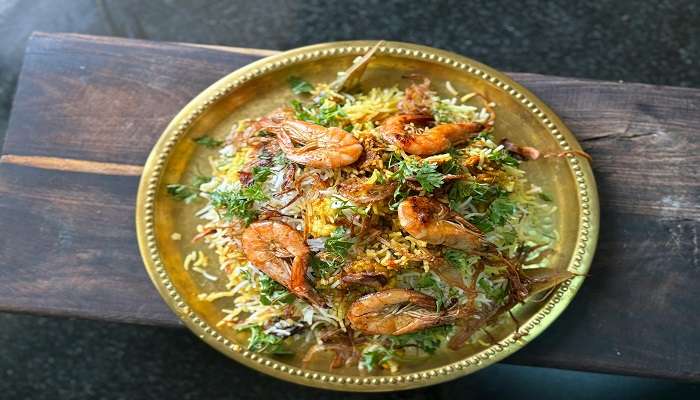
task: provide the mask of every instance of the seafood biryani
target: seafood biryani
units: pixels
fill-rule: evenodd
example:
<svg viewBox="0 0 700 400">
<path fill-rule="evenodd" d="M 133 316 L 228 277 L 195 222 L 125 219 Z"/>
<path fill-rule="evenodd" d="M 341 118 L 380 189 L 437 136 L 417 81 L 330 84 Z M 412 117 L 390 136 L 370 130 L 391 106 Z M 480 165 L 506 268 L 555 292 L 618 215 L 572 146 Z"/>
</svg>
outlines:
<svg viewBox="0 0 700 400">
<path fill-rule="evenodd" d="M 532 147 L 493 138 L 497 107 L 478 93 L 457 93 L 448 81 L 445 88 L 452 98 L 438 97 L 429 80 L 418 75 L 405 77 L 407 87 L 363 87 L 361 77 L 372 56 L 370 51 L 330 83 L 312 85 L 296 76 L 288 78 L 295 100 L 264 116 L 238 121 L 225 141 L 204 136 L 194 140 L 200 145 L 218 149 L 218 156 L 210 158 L 211 172 L 190 182 L 168 185 L 168 192 L 179 200 L 199 205 L 197 215 L 203 220 L 193 241 L 214 251 L 219 259 L 210 261 L 201 249 L 187 255 L 184 266 L 189 272 L 221 283 L 222 291 L 199 295 L 202 301 L 215 301 L 225 315 L 217 326 L 245 333 L 248 350 L 283 357 L 297 354 L 305 362 L 328 362 L 331 369 L 349 365 L 369 372 L 384 370 L 396 373 L 404 360 L 427 357 L 438 351 L 453 351 L 472 341 L 489 341 L 488 326 L 500 318 L 514 318 L 508 310 L 572 276 L 549 267 L 547 257 L 558 239 L 553 220 L 555 206 L 548 194 L 529 182 L 520 164 L 563 154 L 544 154 Z"/>
</svg>

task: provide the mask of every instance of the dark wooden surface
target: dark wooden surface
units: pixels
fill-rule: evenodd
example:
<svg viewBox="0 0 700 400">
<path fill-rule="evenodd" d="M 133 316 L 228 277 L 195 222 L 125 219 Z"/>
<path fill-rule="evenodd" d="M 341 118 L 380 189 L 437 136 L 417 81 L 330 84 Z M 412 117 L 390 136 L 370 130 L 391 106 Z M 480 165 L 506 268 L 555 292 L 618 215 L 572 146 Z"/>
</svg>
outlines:
<svg viewBox="0 0 700 400">
<path fill-rule="evenodd" d="M 165 125 L 193 96 L 227 73 L 270 52 L 72 35 L 35 34 L 28 44 L 0 165 L 0 310 L 81 317 L 167 326 L 180 325 L 151 284 L 142 266 L 134 234 L 133 209 L 140 167 Z M 590 275 L 574 302 L 550 329 L 507 361 L 514 363 L 693 380 L 700 380 L 700 354 L 695 343 L 700 339 L 700 246 L 698 242 L 700 214 L 700 147 L 697 143 L 700 120 L 700 90 L 593 81 L 514 73 L 513 77 L 546 101 L 565 121 L 593 157 L 602 210 L 600 242 Z"/>
</svg>

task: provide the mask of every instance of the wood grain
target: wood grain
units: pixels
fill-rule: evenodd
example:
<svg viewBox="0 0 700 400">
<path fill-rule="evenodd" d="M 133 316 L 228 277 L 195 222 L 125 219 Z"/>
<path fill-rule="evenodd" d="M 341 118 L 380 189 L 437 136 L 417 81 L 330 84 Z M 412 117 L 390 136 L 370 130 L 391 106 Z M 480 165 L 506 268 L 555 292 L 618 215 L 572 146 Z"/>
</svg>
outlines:
<svg viewBox="0 0 700 400">
<path fill-rule="evenodd" d="M 67 171 L 109 175 L 140 176 L 143 170 L 143 166 L 80 160 L 52 157 L 36 156 L 24 156 L 7 154 L 0 156 L 0 162 L 8 164 L 27 166 L 37 168 L 61 171 Z"/>
<path fill-rule="evenodd" d="M 91 36 L 35 34 L 29 41 L 0 166 L 0 224 L 4 229 L 0 243 L 0 310 L 43 313 L 172 326 L 178 324 L 146 277 L 138 252 L 133 224 L 133 209 L 138 177 L 134 175 L 169 120 L 193 96 L 225 74 L 265 54 L 185 44 L 159 43 Z M 700 160 L 697 136 L 700 123 L 700 90 L 572 79 L 516 73 L 512 76 L 548 103 L 565 121 L 593 157 L 602 210 L 600 243 L 589 278 L 572 305 L 542 336 L 506 362 L 693 380 L 700 380 L 700 353 L 694 349 L 699 334 L 700 248 L 698 241 L 700 214 Z"/>
</svg>

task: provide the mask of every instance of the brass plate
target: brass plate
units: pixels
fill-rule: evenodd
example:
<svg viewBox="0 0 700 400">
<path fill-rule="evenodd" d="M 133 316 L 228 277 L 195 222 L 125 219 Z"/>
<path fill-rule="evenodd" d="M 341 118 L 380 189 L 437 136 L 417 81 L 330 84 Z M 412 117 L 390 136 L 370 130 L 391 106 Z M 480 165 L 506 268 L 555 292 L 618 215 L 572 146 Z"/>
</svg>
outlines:
<svg viewBox="0 0 700 400">
<path fill-rule="evenodd" d="M 146 163 L 138 191 L 136 222 L 140 250 L 148 273 L 165 301 L 191 330 L 214 348 L 245 365 L 278 378 L 305 385 L 329 389 L 355 391 L 386 391 L 419 387 L 439 383 L 468 374 L 501 360 L 527 344 L 551 324 L 573 298 L 585 278 L 578 276 L 561 284 L 544 301 L 516 306 L 513 311 L 521 325 L 518 336 L 514 324 L 505 319 L 489 330 L 498 342 L 492 345 L 474 344 L 456 352 L 444 351 L 424 360 L 403 365 L 395 376 L 385 371 L 369 375 L 350 368 L 328 371 L 325 365 L 302 366 L 298 357 L 290 359 L 259 355 L 246 350 L 244 337 L 229 328 L 217 328 L 216 323 L 222 316 L 223 301 L 211 303 L 198 300 L 198 294 L 222 289 L 223 283 L 213 283 L 183 269 L 183 259 L 192 249 L 204 247 L 188 243 L 198 222 L 192 214 L 203 204 L 185 205 L 170 198 L 165 189 L 167 184 L 189 180 L 196 170 L 208 171 L 207 158 L 215 153 L 194 144 L 191 138 L 207 134 L 223 139 L 235 120 L 259 116 L 289 101 L 292 97 L 286 82 L 287 76 L 296 75 L 315 83 L 332 80 L 338 70 L 346 69 L 353 58 L 366 52 L 375 42 L 353 41 L 321 44 L 292 50 L 260 60 L 227 75 L 192 100 L 171 122 L 154 147 Z M 363 82 L 364 87 L 406 85 L 401 76 L 415 71 L 428 76 L 439 93 L 446 96 L 445 82 L 449 81 L 459 93 L 478 91 L 497 104 L 496 139 L 506 135 L 513 141 L 534 146 L 548 153 L 581 149 L 575 138 L 558 117 L 537 97 L 502 73 L 463 56 L 423 46 L 387 41 L 379 50 L 366 72 Z M 599 224 L 599 205 L 596 187 L 590 165 L 586 160 L 571 156 L 559 159 L 548 159 L 524 164 L 530 179 L 552 195 L 558 207 L 555 220 L 560 239 L 551 261 L 556 266 L 584 275 L 589 269 L 597 241 Z M 183 241 L 171 240 L 173 231 L 182 234 Z"/>
</svg>

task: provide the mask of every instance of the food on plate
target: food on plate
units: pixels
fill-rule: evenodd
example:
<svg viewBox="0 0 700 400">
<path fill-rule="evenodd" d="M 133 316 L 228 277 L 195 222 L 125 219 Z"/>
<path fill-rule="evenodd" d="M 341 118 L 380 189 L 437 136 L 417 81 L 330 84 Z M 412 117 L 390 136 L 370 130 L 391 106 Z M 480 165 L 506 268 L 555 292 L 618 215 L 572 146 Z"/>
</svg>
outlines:
<svg viewBox="0 0 700 400">
<path fill-rule="evenodd" d="M 416 75 L 405 77 L 404 87 L 363 87 L 362 78 L 377 46 L 332 82 L 313 85 L 298 77 L 289 77 L 293 101 L 267 113 L 236 122 L 225 141 L 203 136 L 195 141 L 205 147 L 218 149 L 218 156 L 210 158 L 211 174 L 197 177 L 189 184 L 168 184 L 168 191 L 175 199 L 198 205 L 196 213 L 202 222 L 193 241 L 199 248 L 186 258 L 184 267 L 208 283 L 211 292 L 199 296 L 201 301 L 213 301 L 223 309 L 219 328 L 246 331 L 249 351 L 282 356 L 296 354 L 307 363 L 327 363 L 332 368 L 347 366 L 369 371 L 397 371 L 405 360 L 430 356 L 438 351 L 454 351 L 469 342 L 489 341 L 488 327 L 501 318 L 512 318 L 509 309 L 573 276 L 548 264 L 558 237 L 553 218 L 556 206 L 550 196 L 531 182 L 520 164 L 551 156 L 532 147 L 494 138 L 497 107 L 477 92 L 460 95 L 449 82 L 445 84 L 452 97 L 440 97 L 429 79 Z M 206 246 L 217 255 L 210 260 L 202 251 Z"/>
</svg>

